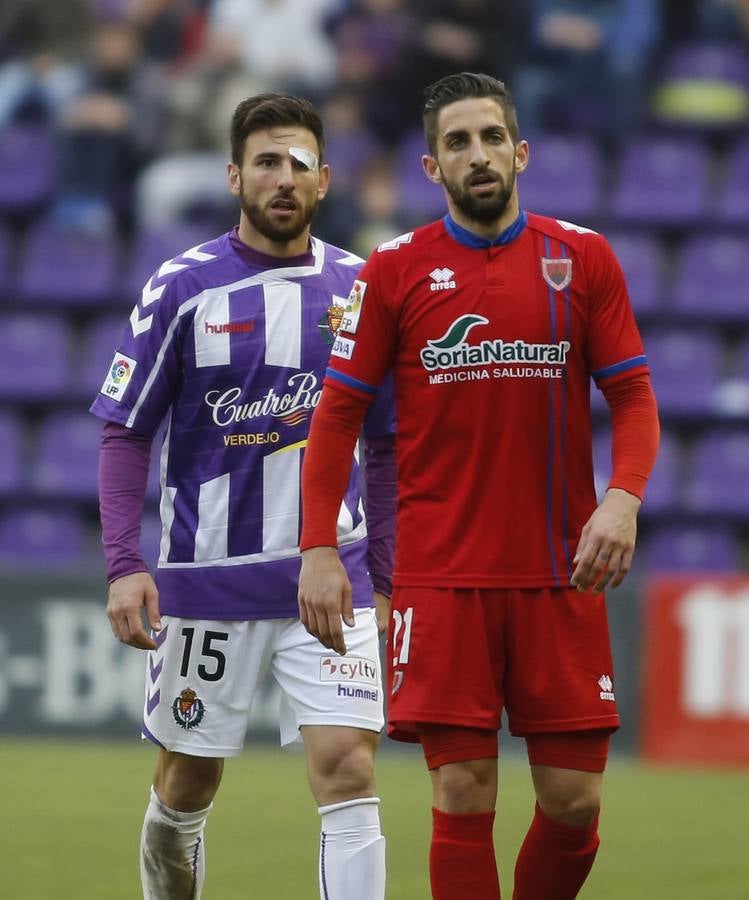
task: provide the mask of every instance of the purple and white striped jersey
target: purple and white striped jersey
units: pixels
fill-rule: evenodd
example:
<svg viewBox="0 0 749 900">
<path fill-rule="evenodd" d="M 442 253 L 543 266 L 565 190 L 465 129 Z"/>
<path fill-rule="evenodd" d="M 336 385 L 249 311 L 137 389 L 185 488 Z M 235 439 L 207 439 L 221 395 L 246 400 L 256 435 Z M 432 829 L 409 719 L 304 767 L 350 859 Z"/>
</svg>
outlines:
<svg viewBox="0 0 749 900">
<path fill-rule="evenodd" d="M 318 401 L 334 334 L 362 259 L 312 237 L 308 254 L 286 259 L 266 256 L 243 245 L 234 231 L 166 261 L 147 283 L 126 327 L 103 385 L 90 411 L 153 438 L 163 421 L 167 422 L 160 464 L 162 537 L 156 577 L 162 613 L 206 619 L 257 619 L 297 616 L 297 580 L 299 571 L 300 485 L 302 457 L 312 413 Z M 372 606 L 372 589 L 367 570 L 366 532 L 356 459 L 338 519 L 339 549 L 353 586 L 355 606 Z M 393 408 L 383 402 L 382 417 L 389 429 Z"/>
</svg>

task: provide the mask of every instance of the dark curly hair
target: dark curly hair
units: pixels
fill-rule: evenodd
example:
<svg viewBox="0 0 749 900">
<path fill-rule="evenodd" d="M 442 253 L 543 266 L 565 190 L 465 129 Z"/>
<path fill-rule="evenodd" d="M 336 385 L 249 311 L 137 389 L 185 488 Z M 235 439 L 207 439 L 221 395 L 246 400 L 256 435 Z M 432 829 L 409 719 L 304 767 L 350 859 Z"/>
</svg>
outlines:
<svg viewBox="0 0 749 900">
<path fill-rule="evenodd" d="M 300 126 L 309 130 L 316 138 L 321 163 L 324 153 L 324 130 L 320 116 L 312 104 L 304 98 L 285 94 L 268 92 L 259 94 L 248 98 L 239 103 L 233 114 L 230 129 L 231 157 L 236 166 L 242 164 L 245 142 L 248 135 L 256 131 L 281 126 Z"/>
<path fill-rule="evenodd" d="M 519 130 L 515 105 L 510 93 L 503 82 L 489 75 L 464 72 L 446 76 L 430 85 L 424 90 L 424 104 L 422 117 L 427 144 L 431 155 L 435 154 L 437 143 L 437 124 L 440 111 L 449 104 L 468 98 L 493 98 L 503 110 L 510 135 L 516 145 L 519 139 Z"/>
</svg>

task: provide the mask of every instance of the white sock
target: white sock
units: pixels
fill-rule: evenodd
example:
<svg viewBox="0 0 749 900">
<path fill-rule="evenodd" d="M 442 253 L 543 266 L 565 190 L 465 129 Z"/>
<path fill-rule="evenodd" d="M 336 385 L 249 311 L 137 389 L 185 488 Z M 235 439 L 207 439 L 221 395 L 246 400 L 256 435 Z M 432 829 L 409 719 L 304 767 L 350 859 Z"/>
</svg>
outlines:
<svg viewBox="0 0 749 900">
<path fill-rule="evenodd" d="M 319 808 L 321 819 L 321 834 L 319 868 L 320 900 L 385 900 L 385 839 L 381 833 L 378 807 L 380 802 L 379 798 L 369 797 L 356 799 Z"/>
<path fill-rule="evenodd" d="M 193 812 L 182 812 L 171 809 L 160 800 L 152 787 L 143 825 L 140 850 L 141 880 L 144 900 L 199 900 L 205 876 L 204 826 L 212 804 L 205 809 Z"/>
</svg>

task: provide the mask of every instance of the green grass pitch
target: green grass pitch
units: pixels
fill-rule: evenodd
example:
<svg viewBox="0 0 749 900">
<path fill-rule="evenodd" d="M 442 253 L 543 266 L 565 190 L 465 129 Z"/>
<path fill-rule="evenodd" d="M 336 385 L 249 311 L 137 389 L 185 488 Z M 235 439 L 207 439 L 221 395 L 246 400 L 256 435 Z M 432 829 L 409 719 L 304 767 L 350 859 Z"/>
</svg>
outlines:
<svg viewBox="0 0 749 900">
<path fill-rule="evenodd" d="M 139 897 L 137 847 L 154 752 L 149 746 L 79 742 L 28 742 L 0 740 L 2 791 L 0 855 L 4 861 L 0 896 L 15 900 L 134 900 Z M 650 767 L 615 758 L 609 765 L 601 827 L 602 847 L 580 900 L 747 900 L 749 893 L 749 773 L 740 771 L 676 770 Z M 207 831 L 208 876 L 203 900 L 317 900 L 316 864 L 318 817 L 307 789 L 302 755 L 263 747 L 228 762 L 222 788 Z M 429 780 L 417 750 L 384 753 L 379 756 L 378 775 L 383 826 L 388 839 L 388 900 L 427 900 L 429 894 L 426 873 L 430 812 Z M 495 833 L 504 896 L 510 898 L 513 859 L 531 815 L 531 783 L 524 760 L 511 758 L 502 767 L 498 821 Z"/>
</svg>

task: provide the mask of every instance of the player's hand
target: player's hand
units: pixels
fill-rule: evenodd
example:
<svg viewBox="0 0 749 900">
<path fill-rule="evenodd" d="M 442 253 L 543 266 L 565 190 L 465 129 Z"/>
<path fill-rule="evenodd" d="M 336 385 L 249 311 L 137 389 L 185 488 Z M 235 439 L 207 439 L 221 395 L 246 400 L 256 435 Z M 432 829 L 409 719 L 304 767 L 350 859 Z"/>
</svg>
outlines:
<svg viewBox="0 0 749 900">
<path fill-rule="evenodd" d="M 375 591 L 374 594 L 376 618 L 377 628 L 380 635 L 384 634 L 387 630 L 389 622 L 390 612 L 390 598 L 383 594 Z"/>
<path fill-rule="evenodd" d="M 603 591 L 610 583 L 612 588 L 618 587 L 630 569 L 636 540 L 636 518 L 641 502 L 637 497 L 621 489 L 612 488 L 608 490 L 602 501 L 583 528 L 573 562 L 575 566 L 571 579 L 571 584 L 580 591 L 591 590 L 595 593 Z"/>
<path fill-rule="evenodd" d="M 347 652 L 343 634 L 342 621 L 352 628 L 355 623 L 352 602 L 352 589 L 347 575 L 336 549 L 332 547 L 316 547 L 303 551 L 298 596 L 300 619 L 307 631 L 314 636 L 326 647 L 342 655 Z"/>
<path fill-rule="evenodd" d="M 107 613 L 114 636 L 123 643 L 139 649 L 150 650 L 156 649 L 156 645 L 145 629 L 141 612 L 144 608 L 149 625 L 155 631 L 161 630 L 157 588 L 150 574 L 146 572 L 138 572 L 116 579 L 109 585 Z"/>
</svg>

